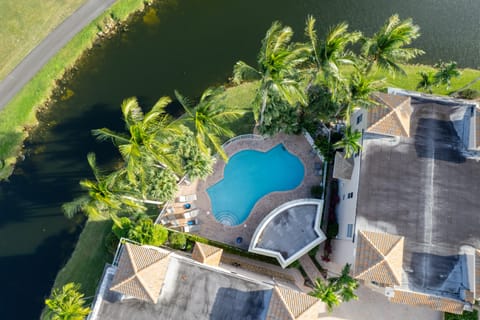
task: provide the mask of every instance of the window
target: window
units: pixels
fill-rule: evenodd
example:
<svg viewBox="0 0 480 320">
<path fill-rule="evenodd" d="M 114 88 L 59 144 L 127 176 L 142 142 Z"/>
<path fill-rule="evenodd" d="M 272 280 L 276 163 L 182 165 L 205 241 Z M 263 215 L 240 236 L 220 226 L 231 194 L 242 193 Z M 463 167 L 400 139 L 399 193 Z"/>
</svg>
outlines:
<svg viewBox="0 0 480 320">
<path fill-rule="evenodd" d="M 356 123 L 357 125 L 362 122 L 363 118 L 363 114 L 359 114 L 361 115 L 357 116 Z"/>
<path fill-rule="evenodd" d="M 349 199 L 353 198 L 353 194 L 355 193 L 351 192 L 349 193 L 348 194 L 347 198 Z"/>
<path fill-rule="evenodd" d="M 353 224 L 348 224 L 347 227 L 347 236 L 348 238 L 352 238 L 353 234 Z"/>
</svg>

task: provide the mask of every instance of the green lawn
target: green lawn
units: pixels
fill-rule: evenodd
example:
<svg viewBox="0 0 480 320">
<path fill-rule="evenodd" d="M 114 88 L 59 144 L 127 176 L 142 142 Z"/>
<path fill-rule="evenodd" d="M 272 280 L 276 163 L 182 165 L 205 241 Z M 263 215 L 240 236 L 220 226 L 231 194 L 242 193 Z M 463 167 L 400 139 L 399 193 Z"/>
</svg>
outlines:
<svg viewBox="0 0 480 320">
<path fill-rule="evenodd" d="M 111 230 L 112 224 L 111 220 L 94 219 L 90 218 L 85 224 L 74 251 L 71 257 L 65 266 L 58 273 L 54 283 L 53 288 L 61 288 L 65 283 L 74 282 L 81 284 L 81 292 L 85 294 L 85 297 L 93 297 L 100 278 L 106 263 L 112 263 L 113 255 L 109 253 L 105 245 L 105 239 Z M 93 300 L 88 300 L 89 303 Z"/>
<path fill-rule="evenodd" d="M 451 314 L 449 313 L 445 313 L 445 315 L 444 319 L 447 320 L 478 320 L 478 314 L 477 310 L 475 310 L 472 312 L 464 311 L 462 315 Z"/>
<path fill-rule="evenodd" d="M 26 128 L 36 125 L 37 120 L 35 115 L 38 108 L 44 105 L 50 96 L 55 86 L 55 80 L 61 79 L 65 71 L 73 67 L 77 61 L 93 44 L 97 36 L 98 31 L 104 28 L 106 23 L 111 22 L 113 16 L 117 20 L 122 21 L 126 20 L 131 13 L 143 9 L 145 4 L 145 0 L 118 0 L 113 6 L 87 26 L 80 32 L 42 68 L 42 69 L 8 104 L 0 113 L 0 160 L 5 161 L 5 166 L 0 166 L 0 180 L 8 178 L 12 171 L 17 157 L 21 150 L 22 143 L 27 135 Z M 52 11 L 58 12 L 58 9 L 50 10 L 50 16 Z M 3 14 L 1 5 L 0 3 L 0 14 Z"/>
<path fill-rule="evenodd" d="M 2 0 L 0 3 L 0 62 L 0 80 L 4 79 L 15 67 L 19 62 L 57 26 L 83 4 L 87 0 L 65 0 L 61 1 L 55 0 Z"/>
</svg>

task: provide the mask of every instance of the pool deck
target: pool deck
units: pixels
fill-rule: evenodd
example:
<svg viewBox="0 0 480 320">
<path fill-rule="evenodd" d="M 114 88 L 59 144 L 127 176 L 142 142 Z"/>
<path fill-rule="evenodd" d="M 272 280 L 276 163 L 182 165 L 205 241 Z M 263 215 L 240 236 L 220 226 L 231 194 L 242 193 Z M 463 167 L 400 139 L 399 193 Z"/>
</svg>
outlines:
<svg viewBox="0 0 480 320">
<path fill-rule="evenodd" d="M 280 134 L 273 137 L 264 139 L 242 139 L 234 141 L 225 147 L 225 151 L 229 157 L 242 150 L 251 149 L 266 152 L 280 143 L 284 145 L 289 152 L 297 156 L 301 161 L 304 166 L 304 178 L 300 185 L 293 190 L 281 192 L 275 192 L 268 194 L 263 197 L 256 203 L 247 219 L 242 224 L 235 226 L 229 226 L 219 223 L 215 218 L 211 212 L 211 206 L 210 199 L 206 191 L 210 187 L 222 179 L 225 165 L 224 161 L 218 160 L 214 167 L 214 173 L 204 181 L 195 181 L 187 185 L 183 184 L 180 186 L 179 195 L 196 194 L 198 199 L 193 203 L 201 210 L 197 218 L 201 229 L 196 233 L 203 237 L 236 246 L 247 250 L 253 235 L 257 227 L 263 219 L 266 216 L 275 208 L 285 202 L 301 198 L 311 198 L 310 190 L 312 186 L 321 184 L 322 177 L 315 175 L 315 163 L 320 162 L 320 158 L 311 152 L 312 150 L 311 146 L 303 135 L 296 136 Z M 238 236 L 244 239 L 240 245 L 236 243 Z"/>
</svg>

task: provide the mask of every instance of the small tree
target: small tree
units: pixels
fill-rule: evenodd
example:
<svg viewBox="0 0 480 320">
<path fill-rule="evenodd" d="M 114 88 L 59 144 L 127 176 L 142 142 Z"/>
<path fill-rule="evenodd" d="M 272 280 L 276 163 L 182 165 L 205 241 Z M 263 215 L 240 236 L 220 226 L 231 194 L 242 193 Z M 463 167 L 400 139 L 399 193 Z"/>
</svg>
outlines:
<svg viewBox="0 0 480 320">
<path fill-rule="evenodd" d="M 129 230 L 128 234 L 128 238 L 139 243 L 148 245 L 159 246 L 165 243 L 168 237 L 168 230 L 162 226 L 154 224 L 152 220 L 148 218 L 145 218 L 140 220 L 134 227 Z"/>
<path fill-rule="evenodd" d="M 309 294 L 316 297 L 323 301 L 327 306 L 327 310 L 332 311 L 333 307 L 338 305 L 343 301 L 347 302 L 353 299 L 354 300 L 358 299 L 358 297 L 354 292 L 358 287 L 358 282 L 350 276 L 350 264 L 346 264 L 342 270 L 340 277 L 332 277 L 325 281 L 321 279 L 317 279 L 315 283 L 315 289 Z"/>
<path fill-rule="evenodd" d="M 47 319 L 52 320 L 83 320 L 90 312 L 90 308 L 85 306 L 84 294 L 80 293 L 80 284 L 71 283 L 67 283 L 61 289 L 54 289 L 50 298 L 45 300 L 45 303 L 47 307 Z"/>
<path fill-rule="evenodd" d="M 186 243 L 187 241 L 185 235 L 182 233 L 176 232 L 172 232 L 169 236 L 169 242 L 171 247 L 175 249 L 183 249 L 186 247 Z"/>
<path fill-rule="evenodd" d="M 341 302 L 338 295 L 336 294 L 334 286 L 330 283 L 328 283 L 319 278 L 315 282 L 315 287 L 313 291 L 309 293 L 310 295 L 320 299 L 326 304 L 329 312 L 333 311 L 333 307 L 338 306 Z"/>
<path fill-rule="evenodd" d="M 450 87 L 451 83 L 451 79 L 454 78 L 459 77 L 461 74 L 459 70 L 458 69 L 457 64 L 454 60 L 449 62 L 440 62 L 435 65 L 435 67 L 439 69 L 437 73 L 434 76 L 436 85 L 437 84 L 439 84 L 446 85 L 447 90 Z"/>
<path fill-rule="evenodd" d="M 342 301 L 358 300 L 358 296 L 354 292 L 358 287 L 358 281 L 350 276 L 350 264 L 347 263 L 342 270 L 340 277 L 333 277 L 328 279 L 330 283 L 334 286 L 335 290 L 339 295 Z"/>
<path fill-rule="evenodd" d="M 420 71 L 419 74 L 421 78 L 417 85 L 416 89 L 418 90 L 420 89 L 426 91 L 431 94 L 433 90 L 433 86 L 437 84 L 437 80 L 434 74 L 431 72 Z"/>
<path fill-rule="evenodd" d="M 359 152 L 362 148 L 360 141 L 362 136 L 360 131 L 355 130 L 354 132 L 349 124 L 345 129 L 343 139 L 334 144 L 334 148 L 339 149 L 343 149 L 345 154 L 344 157 L 349 158 L 353 156 L 354 154 Z"/>
</svg>

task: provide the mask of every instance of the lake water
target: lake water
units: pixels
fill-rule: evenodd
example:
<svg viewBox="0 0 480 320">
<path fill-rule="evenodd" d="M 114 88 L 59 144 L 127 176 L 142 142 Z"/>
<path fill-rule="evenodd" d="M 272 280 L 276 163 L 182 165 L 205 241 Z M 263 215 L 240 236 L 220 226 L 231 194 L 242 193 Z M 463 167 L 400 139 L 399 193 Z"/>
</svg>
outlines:
<svg viewBox="0 0 480 320">
<path fill-rule="evenodd" d="M 2 277 L 2 289 L 0 295 L 0 319 L 33 319 L 37 318 L 57 272 L 72 252 L 81 227 L 81 220 L 71 221 L 63 217 L 60 208 L 61 204 L 79 194 L 78 180 L 90 176 L 85 154 L 91 151 L 97 152 L 100 163 L 107 163 L 118 154 L 108 143 L 97 144 L 90 134 L 90 129 L 104 127 L 121 130 L 123 126 L 119 106 L 124 97 L 137 96 L 142 105 L 150 106 L 162 95 L 173 95 L 174 88 L 191 97 L 199 96 L 205 88 L 225 81 L 231 74 L 233 64 L 240 59 L 253 64 L 263 35 L 273 20 L 280 20 L 294 28 L 299 38 L 302 36 L 306 15 L 311 13 L 316 17 L 320 36 L 332 24 L 345 20 L 354 28 L 371 35 L 392 13 L 399 13 L 401 17 L 411 17 L 422 27 L 422 37 L 414 44 L 428 53 L 417 61 L 431 64 L 441 59 L 458 61 L 461 66 L 480 67 L 480 0 L 406 0 L 402 1 L 380 0 L 305 0 L 301 1 L 283 0 L 204 0 L 174 1 L 168 0 L 157 6 L 157 15 L 152 11 L 148 18 L 139 17 L 126 33 L 120 34 L 99 47 L 94 49 L 66 86 L 74 94 L 68 99 L 59 101 L 47 112 L 41 116 L 41 124 L 26 144 L 26 158 L 17 167 L 9 182 L 0 183 L 0 273 Z"/>
</svg>

